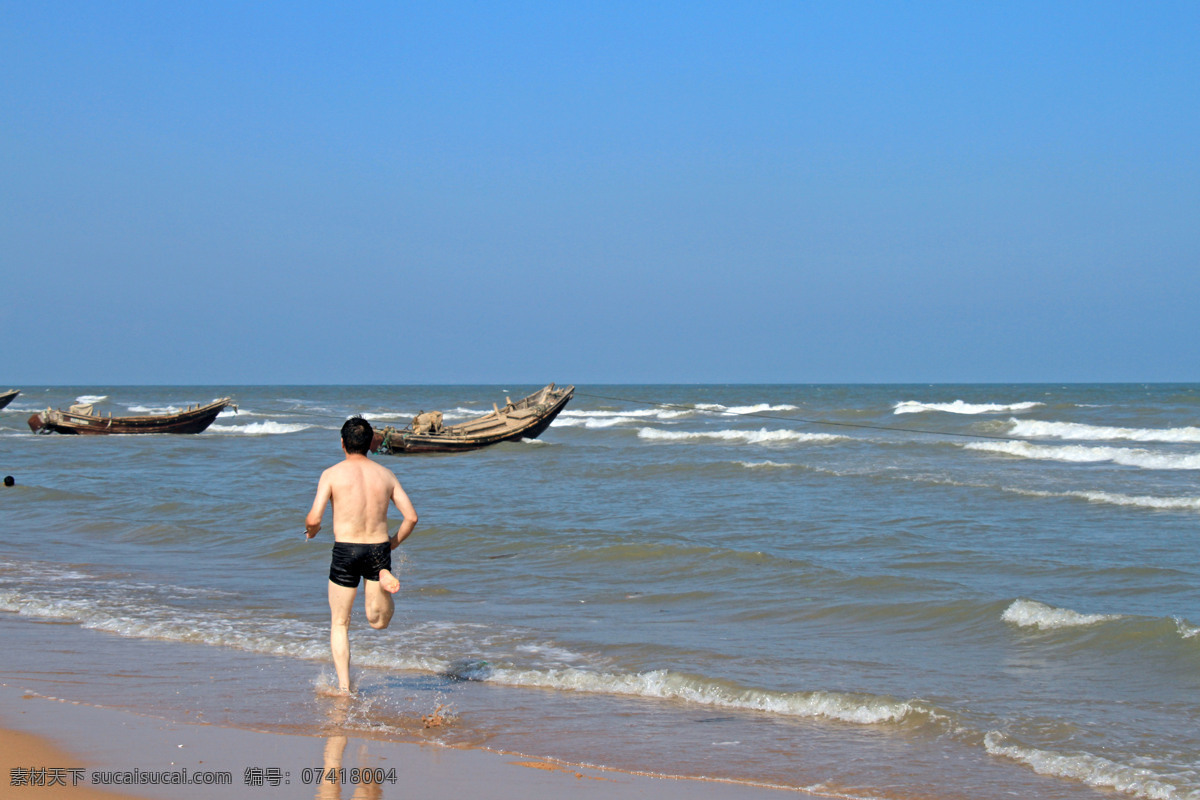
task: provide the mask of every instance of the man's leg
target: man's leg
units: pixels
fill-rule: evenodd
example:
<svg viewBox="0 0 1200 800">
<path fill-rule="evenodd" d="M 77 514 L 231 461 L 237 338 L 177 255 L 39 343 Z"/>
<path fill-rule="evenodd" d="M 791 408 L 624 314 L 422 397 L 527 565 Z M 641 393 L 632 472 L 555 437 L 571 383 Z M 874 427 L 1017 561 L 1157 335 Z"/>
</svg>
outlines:
<svg viewBox="0 0 1200 800">
<path fill-rule="evenodd" d="M 365 607 L 367 620 L 371 627 L 377 629 L 383 629 L 388 626 L 394 613 L 394 603 L 392 594 L 381 587 L 381 582 L 367 579 L 365 583 Z"/>
<path fill-rule="evenodd" d="M 358 588 L 341 586 L 329 581 L 329 601 L 331 612 L 331 632 L 330 636 L 331 650 L 340 691 L 350 692 L 349 668 L 350 664 L 350 652 L 348 632 L 352 608 Z"/>
</svg>

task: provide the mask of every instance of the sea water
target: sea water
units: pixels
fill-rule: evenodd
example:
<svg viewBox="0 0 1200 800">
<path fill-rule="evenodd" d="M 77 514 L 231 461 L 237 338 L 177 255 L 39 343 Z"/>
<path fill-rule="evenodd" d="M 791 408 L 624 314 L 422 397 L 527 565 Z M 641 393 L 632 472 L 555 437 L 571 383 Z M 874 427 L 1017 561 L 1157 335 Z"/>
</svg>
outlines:
<svg viewBox="0 0 1200 800">
<path fill-rule="evenodd" d="M 170 716 L 268 730 L 320 733 L 335 727 L 371 737 L 441 741 L 657 774 L 715 777 L 850 797 L 1199 798 L 1200 770 L 1200 385 L 584 386 L 542 438 L 459 455 L 375 456 L 398 474 L 421 516 L 417 531 L 395 554 L 401 589 L 390 630 L 370 631 L 358 605 L 351 634 L 357 695 L 351 706 L 331 705 L 326 587 L 331 525 L 312 543 L 302 533 L 320 471 L 341 458 L 337 429 L 348 415 L 362 413 L 378 427 L 404 424 L 420 411 L 441 410 L 452 424 L 538 386 L 28 387 L 0 416 L 0 471 L 18 482 L 0 494 L 4 533 L 0 554 L 0 673 L 43 693 Z M 226 395 L 238 401 L 204 435 L 93 437 L 30 434 L 24 421 L 32 412 L 85 400 L 115 414 L 166 412 Z M 436 712 L 450 723 L 426 730 L 420 719 Z"/>
</svg>

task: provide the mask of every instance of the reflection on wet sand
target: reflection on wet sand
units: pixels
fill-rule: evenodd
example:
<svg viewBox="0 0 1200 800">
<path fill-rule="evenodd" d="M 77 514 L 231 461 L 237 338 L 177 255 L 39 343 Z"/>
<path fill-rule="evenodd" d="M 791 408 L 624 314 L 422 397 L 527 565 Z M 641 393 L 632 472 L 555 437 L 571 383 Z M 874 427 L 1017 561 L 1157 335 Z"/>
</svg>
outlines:
<svg viewBox="0 0 1200 800">
<path fill-rule="evenodd" d="M 382 782 L 375 779 L 386 776 L 386 770 L 369 769 L 363 765 L 367 758 L 367 743 L 363 743 L 360 748 L 357 760 L 359 767 L 348 770 L 343 768 L 344 753 L 349 740 L 345 734 L 336 734 L 327 737 L 324 751 L 322 780 L 318 783 L 316 800 L 343 800 L 343 789 L 347 788 L 352 791 L 348 796 L 350 800 L 380 800 L 383 796 Z"/>
<path fill-rule="evenodd" d="M 383 782 L 395 782 L 395 771 L 369 768 L 366 763 L 370 760 L 365 740 L 359 747 L 355 767 L 347 770 L 343 765 L 345 752 L 350 738 L 344 733 L 346 720 L 353 700 L 348 696 L 340 696 L 330 705 L 329 728 L 332 732 L 327 738 L 324 748 L 322 775 L 313 777 L 317 787 L 316 800 L 342 800 L 344 790 L 349 790 L 348 800 L 381 800 L 383 796 Z"/>
</svg>

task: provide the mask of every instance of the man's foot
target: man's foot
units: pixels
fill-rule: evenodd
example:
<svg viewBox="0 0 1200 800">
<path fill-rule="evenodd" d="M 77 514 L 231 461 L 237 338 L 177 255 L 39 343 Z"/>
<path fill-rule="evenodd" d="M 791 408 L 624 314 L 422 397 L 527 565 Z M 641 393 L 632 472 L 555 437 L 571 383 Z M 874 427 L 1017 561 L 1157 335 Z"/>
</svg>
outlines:
<svg viewBox="0 0 1200 800">
<path fill-rule="evenodd" d="M 392 594 L 396 593 L 400 587 L 400 580 L 387 569 L 382 569 L 379 573 L 379 579 L 380 587 L 385 591 Z"/>
</svg>

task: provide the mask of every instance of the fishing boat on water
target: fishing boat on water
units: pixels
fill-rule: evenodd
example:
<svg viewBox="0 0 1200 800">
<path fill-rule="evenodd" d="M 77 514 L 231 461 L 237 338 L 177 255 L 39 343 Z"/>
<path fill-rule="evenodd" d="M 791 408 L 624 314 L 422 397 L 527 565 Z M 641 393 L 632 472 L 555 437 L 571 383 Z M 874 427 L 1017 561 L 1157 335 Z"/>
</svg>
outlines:
<svg viewBox="0 0 1200 800">
<path fill-rule="evenodd" d="M 0 392 L 0 409 L 2 409 L 8 405 L 16 396 L 20 394 L 19 390 L 14 389 L 4 392 Z"/>
<path fill-rule="evenodd" d="M 236 412 L 237 406 L 229 396 L 205 405 L 190 406 L 182 411 L 166 414 L 134 416 L 103 416 L 95 412 L 94 404 L 87 403 L 71 405 L 67 411 L 49 409 L 32 415 L 27 422 L 34 433 L 56 433 L 90 435 L 133 434 L 195 434 L 206 430 L 225 408 L 232 407 Z"/>
<path fill-rule="evenodd" d="M 504 408 L 493 403 L 493 410 L 479 417 L 452 425 L 443 425 L 443 412 L 437 411 L 419 413 L 407 427 L 400 429 L 389 426 L 377 432 L 372 447 L 373 452 L 393 455 L 414 453 L 459 452 L 474 450 L 501 442 L 534 439 L 547 429 L 573 396 L 574 386 L 558 388 L 552 383 L 515 403 L 507 397 Z"/>
</svg>

